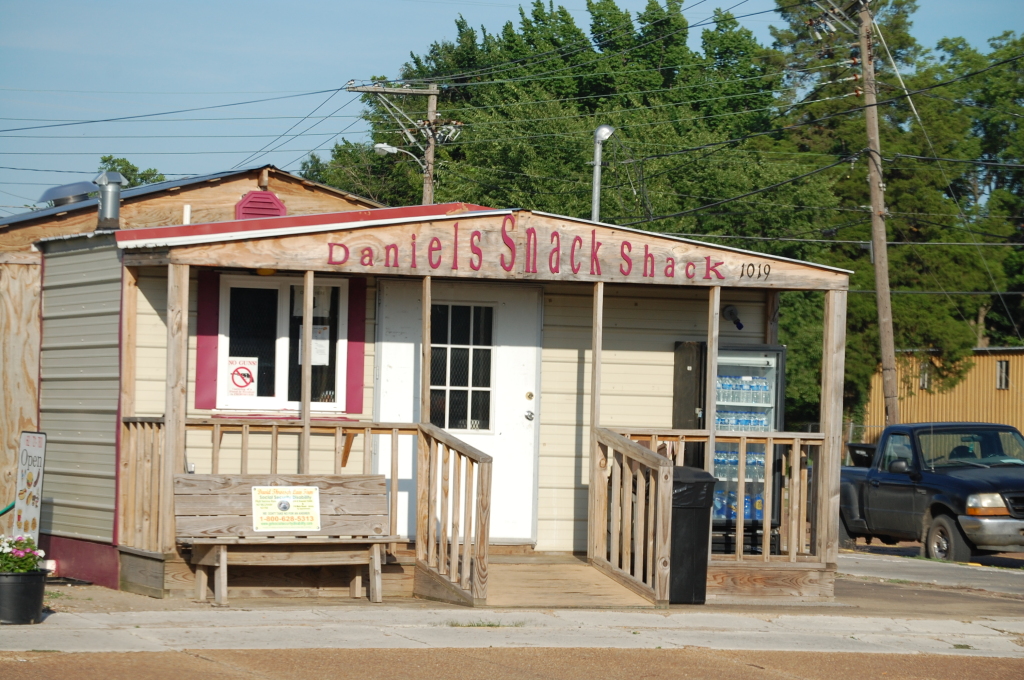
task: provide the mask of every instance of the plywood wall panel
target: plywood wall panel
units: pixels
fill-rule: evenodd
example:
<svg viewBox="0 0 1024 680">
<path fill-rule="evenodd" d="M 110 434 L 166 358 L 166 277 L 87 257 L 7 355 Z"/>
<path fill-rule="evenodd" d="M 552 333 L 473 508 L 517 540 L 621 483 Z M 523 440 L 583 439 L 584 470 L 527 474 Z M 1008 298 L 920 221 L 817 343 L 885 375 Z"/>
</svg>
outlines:
<svg viewBox="0 0 1024 680">
<path fill-rule="evenodd" d="M 0 505 L 5 505 L 14 499 L 20 431 L 38 431 L 38 414 L 37 410 L 40 331 L 40 286 L 41 266 L 28 264 L 0 264 L 0 337 L 4 341 L 0 353 L 0 383 L 2 390 L 0 401 Z M 0 533 L 10 534 L 14 529 L 14 512 L 0 518 Z"/>
</svg>

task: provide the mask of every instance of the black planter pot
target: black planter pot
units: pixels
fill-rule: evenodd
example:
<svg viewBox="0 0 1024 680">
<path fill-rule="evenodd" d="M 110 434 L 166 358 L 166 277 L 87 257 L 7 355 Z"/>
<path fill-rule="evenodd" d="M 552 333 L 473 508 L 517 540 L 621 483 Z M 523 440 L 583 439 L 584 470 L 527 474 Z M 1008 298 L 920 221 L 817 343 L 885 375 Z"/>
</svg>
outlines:
<svg viewBox="0 0 1024 680">
<path fill-rule="evenodd" d="M 0 624 L 35 624 L 41 622 L 47 570 L 37 570 L 32 572 L 18 573 L 0 573 Z"/>
</svg>

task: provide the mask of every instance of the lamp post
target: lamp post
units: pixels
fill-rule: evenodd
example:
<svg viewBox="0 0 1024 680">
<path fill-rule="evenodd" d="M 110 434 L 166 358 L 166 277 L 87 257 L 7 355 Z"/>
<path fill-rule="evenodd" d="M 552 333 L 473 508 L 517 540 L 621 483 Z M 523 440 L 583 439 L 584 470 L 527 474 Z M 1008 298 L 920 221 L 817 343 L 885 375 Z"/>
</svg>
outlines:
<svg viewBox="0 0 1024 680">
<path fill-rule="evenodd" d="M 409 156 L 420 166 L 421 170 L 426 171 L 426 166 L 417 156 L 407 150 L 384 143 L 378 143 L 374 145 L 374 150 L 376 154 L 382 156 L 390 154 L 403 153 Z"/>
<path fill-rule="evenodd" d="M 600 211 L 601 173 L 602 163 L 602 151 L 603 143 L 615 132 L 615 128 L 606 124 L 602 124 L 595 130 L 594 143 L 593 184 L 591 221 L 599 221 Z"/>
</svg>

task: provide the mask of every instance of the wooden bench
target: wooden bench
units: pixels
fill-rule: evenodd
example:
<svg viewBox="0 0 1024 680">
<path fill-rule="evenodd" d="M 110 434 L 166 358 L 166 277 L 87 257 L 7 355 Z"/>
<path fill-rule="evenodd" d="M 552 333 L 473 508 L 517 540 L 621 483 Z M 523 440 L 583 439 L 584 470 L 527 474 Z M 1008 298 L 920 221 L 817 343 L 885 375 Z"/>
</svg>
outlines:
<svg viewBox="0 0 1024 680">
<path fill-rule="evenodd" d="M 382 602 L 381 582 L 382 544 L 399 540 L 389 534 L 389 514 L 384 475 L 189 475 L 174 475 L 175 530 L 177 542 L 192 549 L 191 562 L 196 565 L 196 598 L 204 601 L 207 593 L 208 568 L 214 567 L 214 600 L 219 604 L 227 604 L 227 565 L 274 566 L 370 565 L 369 596 L 372 602 Z M 319 488 L 321 531 L 290 531 L 257 532 L 253 530 L 252 489 L 256 486 L 314 486 Z M 361 569 L 357 569 L 350 583 L 351 597 L 361 597 Z"/>
</svg>

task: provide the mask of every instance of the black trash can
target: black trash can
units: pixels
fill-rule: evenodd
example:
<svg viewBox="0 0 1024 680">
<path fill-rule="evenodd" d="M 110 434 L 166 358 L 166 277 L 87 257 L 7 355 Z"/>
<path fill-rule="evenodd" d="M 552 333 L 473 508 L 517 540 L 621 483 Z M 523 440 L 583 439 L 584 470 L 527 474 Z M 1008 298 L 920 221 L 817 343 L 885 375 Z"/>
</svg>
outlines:
<svg viewBox="0 0 1024 680">
<path fill-rule="evenodd" d="M 672 531 L 669 599 L 671 604 L 704 604 L 706 600 L 706 585 L 711 513 L 717 478 L 700 468 L 676 466 L 674 470 L 674 478 L 672 504 Z"/>
</svg>

